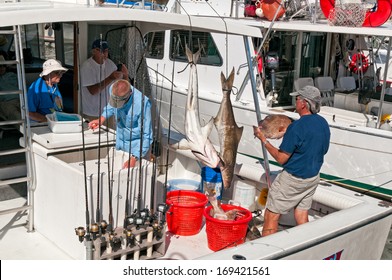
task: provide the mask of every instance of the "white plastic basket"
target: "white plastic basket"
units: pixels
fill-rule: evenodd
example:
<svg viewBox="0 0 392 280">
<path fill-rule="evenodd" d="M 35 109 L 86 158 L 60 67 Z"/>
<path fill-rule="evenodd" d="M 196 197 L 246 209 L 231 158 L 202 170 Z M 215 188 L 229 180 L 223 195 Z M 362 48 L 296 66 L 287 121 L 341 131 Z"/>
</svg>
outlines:
<svg viewBox="0 0 392 280">
<path fill-rule="evenodd" d="M 53 133 L 57 133 L 61 134 L 68 133 L 77 133 L 82 131 L 82 127 L 81 116 L 77 114 L 71 114 L 59 112 L 55 112 L 51 114 L 47 114 L 46 117 L 48 121 L 48 125 L 50 129 Z"/>
</svg>

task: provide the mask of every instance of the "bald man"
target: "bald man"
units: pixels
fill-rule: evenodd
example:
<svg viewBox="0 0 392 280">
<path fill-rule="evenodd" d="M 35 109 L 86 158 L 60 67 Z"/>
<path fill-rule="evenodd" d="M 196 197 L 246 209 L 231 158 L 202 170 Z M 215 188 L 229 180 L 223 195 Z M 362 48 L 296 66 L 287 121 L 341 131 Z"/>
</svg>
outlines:
<svg viewBox="0 0 392 280">
<path fill-rule="evenodd" d="M 151 103 L 148 97 L 144 96 L 141 92 L 132 86 L 127 80 L 122 79 L 114 82 L 109 89 L 110 94 L 109 103 L 105 107 L 99 119 L 94 120 L 89 123 L 89 128 L 94 130 L 104 123 L 110 116 L 115 116 L 116 124 L 116 149 L 126 152 L 131 154 L 130 160 L 128 160 L 123 164 L 123 168 L 134 167 L 137 161 L 146 156 L 149 150 L 153 140 L 151 117 Z"/>
</svg>

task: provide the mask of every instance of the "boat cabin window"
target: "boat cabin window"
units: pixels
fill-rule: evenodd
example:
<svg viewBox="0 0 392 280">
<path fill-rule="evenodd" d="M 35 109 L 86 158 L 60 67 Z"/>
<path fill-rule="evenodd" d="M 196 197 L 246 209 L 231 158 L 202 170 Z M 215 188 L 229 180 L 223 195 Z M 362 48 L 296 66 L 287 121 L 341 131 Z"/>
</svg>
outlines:
<svg viewBox="0 0 392 280">
<path fill-rule="evenodd" d="M 145 42 L 147 47 L 146 58 L 162 59 L 164 55 L 164 39 L 165 33 L 166 32 L 163 31 L 159 32 L 152 32 L 148 33 L 145 37 Z"/>
<path fill-rule="evenodd" d="M 314 78 L 319 76 L 323 76 L 324 64 L 325 58 L 326 34 L 315 32 L 305 32 L 301 34 L 298 32 L 281 31 L 283 32 L 274 32 L 268 43 L 267 47 L 264 51 L 264 66 L 266 79 L 264 88 L 265 92 L 277 91 L 278 95 L 278 102 L 271 106 L 288 106 L 292 105 L 292 98 L 289 94 L 294 90 L 294 79 L 304 77 L 310 77 Z M 275 63 L 267 63 L 272 60 Z"/>
<path fill-rule="evenodd" d="M 201 54 L 200 61 L 197 62 L 197 64 L 211 65 L 216 66 L 220 66 L 223 64 L 221 56 L 212 37 L 210 33 L 192 31 L 176 30 L 171 32 L 170 41 L 170 59 L 178 61 L 188 62 L 185 49 L 187 45 L 192 51 L 194 53 L 201 49 Z"/>
</svg>

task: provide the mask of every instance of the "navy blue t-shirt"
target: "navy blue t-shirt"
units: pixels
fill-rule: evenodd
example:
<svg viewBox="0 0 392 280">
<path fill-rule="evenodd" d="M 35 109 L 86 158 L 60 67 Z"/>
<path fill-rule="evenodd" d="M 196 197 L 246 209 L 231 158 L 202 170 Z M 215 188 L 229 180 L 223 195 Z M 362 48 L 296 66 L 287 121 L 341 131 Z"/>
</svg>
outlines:
<svg viewBox="0 0 392 280">
<path fill-rule="evenodd" d="M 304 115 L 300 119 L 295 121 L 288 127 L 281 144 L 279 148 L 283 151 L 292 154 L 288 160 L 283 166 L 285 170 L 296 177 L 304 178 L 310 178 L 316 176 L 319 172 L 323 163 L 323 159 L 328 150 L 330 139 L 330 131 L 327 121 L 322 117 L 316 114 Z"/>
</svg>

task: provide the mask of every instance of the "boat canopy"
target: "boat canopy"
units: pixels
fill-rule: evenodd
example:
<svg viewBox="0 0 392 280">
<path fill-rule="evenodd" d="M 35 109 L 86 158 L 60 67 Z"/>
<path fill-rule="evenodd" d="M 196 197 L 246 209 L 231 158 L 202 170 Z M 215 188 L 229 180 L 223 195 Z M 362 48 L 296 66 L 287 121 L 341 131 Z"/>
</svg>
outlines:
<svg viewBox="0 0 392 280">
<path fill-rule="evenodd" d="M 85 22 L 104 21 L 108 24 L 136 22 L 140 23 L 142 32 L 176 29 L 192 28 L 192 30 L 199 31 L 242 35 L 254 37 L 262 37 L 262 30 L 261 26 L 250 25 L 245 21 L 240 22 L 230 18 L 227 19 L 216 17 L 197 16 L 152 10 L 132 9 L 122 7 L 106 6 L 89 6 L 77 4 L 62 3 L 46 1 L 39 1 L 36 2 L 3 3 L 0 7 L 1 27 L 17 25 L 25 25 L 52 22 Z"/>
</svg>

